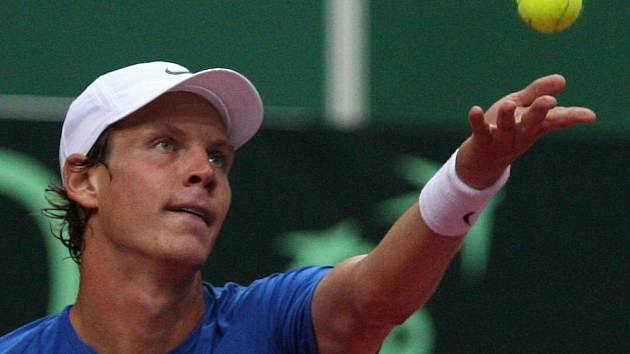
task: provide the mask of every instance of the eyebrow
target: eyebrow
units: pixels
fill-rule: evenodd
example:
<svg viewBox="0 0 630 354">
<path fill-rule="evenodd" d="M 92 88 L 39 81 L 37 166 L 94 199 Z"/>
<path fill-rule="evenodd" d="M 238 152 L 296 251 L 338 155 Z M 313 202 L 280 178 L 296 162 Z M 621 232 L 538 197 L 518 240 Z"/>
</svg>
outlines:
<svg viewBox="0 0 630 354">
<path fill-rule="evenodd" d="M 168 123 L 163 122 L 159 122 L 157 125 L 155 130 L 160 131 L 165 131 L 170 134 L 178 136 L 183 136 L 187 135 L 185 131 L 175 126 Z"/>
</svg>

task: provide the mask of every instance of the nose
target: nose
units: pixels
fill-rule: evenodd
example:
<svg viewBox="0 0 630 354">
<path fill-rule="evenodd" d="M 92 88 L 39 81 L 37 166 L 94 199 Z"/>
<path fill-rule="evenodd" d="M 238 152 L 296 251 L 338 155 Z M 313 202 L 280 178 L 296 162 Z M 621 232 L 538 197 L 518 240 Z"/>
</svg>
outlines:
<svg viewBox="0 0 630 354">
<path fill-rule="evenodd" d="M 216 174 L 208 159 L 208 155 L 204 149 L 199 148 L 189 151 L 185 160 L 186 171 L 184 183 L 187 186 L 199 185 L 210 190 L 216 183 Z"/>
</svg>

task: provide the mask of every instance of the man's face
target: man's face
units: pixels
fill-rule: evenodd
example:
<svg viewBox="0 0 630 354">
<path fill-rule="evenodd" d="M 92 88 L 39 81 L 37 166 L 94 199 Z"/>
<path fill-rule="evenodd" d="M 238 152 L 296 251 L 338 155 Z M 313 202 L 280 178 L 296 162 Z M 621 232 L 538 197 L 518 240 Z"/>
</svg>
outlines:
<svg viewBox="0 0 630 354">
<path fill-rule="evenodd" d="M 109 171 L 102 167 L 98 167 L 97 178 L 99 183 L 98 206 L 90 221 L 95 231 L 115 254 L 199 266 L 203 265 L 213 246 L 227 213 L 230 204 L 231 196 L 228 174 L 234 159 L 234 150 L 228 142 L 224 125 L 217 112 L 207 101 L 191 93 L 173 92 L 165 95 L 118 123 L 113 133 L 107 161 Z"/>
</svg>

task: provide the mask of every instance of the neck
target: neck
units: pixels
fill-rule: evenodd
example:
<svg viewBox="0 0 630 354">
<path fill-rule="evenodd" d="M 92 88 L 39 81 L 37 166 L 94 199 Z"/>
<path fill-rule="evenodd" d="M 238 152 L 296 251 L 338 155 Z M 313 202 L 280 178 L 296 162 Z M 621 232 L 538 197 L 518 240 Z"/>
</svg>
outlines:
<svg viewBox="0 0 630 354">
<path fill-rule="evenodd" d="M 203 288 L 199 269 L 186 269 L 184 265 L 120 254 L 107 247 L 90 247 L 86 245 L 81 268 L 81 278 L 78 298 L 70 314 L 71 323 L 81 338 L 99 353 L 152 353 L 167 352 L 183 342 L 194 329 L 203 316 L 204 306 Z"/>
</svg>

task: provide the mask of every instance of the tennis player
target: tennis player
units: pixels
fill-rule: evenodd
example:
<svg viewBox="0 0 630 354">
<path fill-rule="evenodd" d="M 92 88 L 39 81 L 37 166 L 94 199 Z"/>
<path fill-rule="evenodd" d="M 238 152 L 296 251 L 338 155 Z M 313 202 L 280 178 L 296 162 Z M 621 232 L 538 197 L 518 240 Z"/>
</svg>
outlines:
<svg viewBox="0 0 630 354">
<path fill-rule="evenodd" d="M 235 158 L 235 151 L 256 134 L 263 120 L 263 104 L 255 87 L 239 73 L 225 69 L 211 69 L 195 73 L 175 63 L 156 62 L 133 65 L 105 74 L 91 83 L 69 108 L 61 134 L 59 159 L 63 185 L 52 189 L 62 198 L 53 202 L 48 212 L 62 218 L 68 228 L 59 236 L 80 268 L 80 289 L 75 303 L 60 313 L 37 320 L 0 338 L 0 353 L 344 353 L 375 353 L 391 330 L 416 311 L 430 298 L 467 232 L 487 202 L 507 182 L 511 163 L 548 132 L 595 120 L 595 114 L 587 108 L 558 106 L 555 96 L 565 87 L 565 78 L 556 74 L 538 79 L 524 89 L 501 98 L 485 112 L 475 105 L 467 114 L 472 133 L 422 190 L 417 203 L 409 207 L 370 254 L 353 257 L 335 267 L 313 266 L 271 275 L 244 287 L 233 283 L 217 286 L 204 282 L 200 272 L 213 248 L 230 205 L 231 191 L 228 177 Z"/>
</svg>

